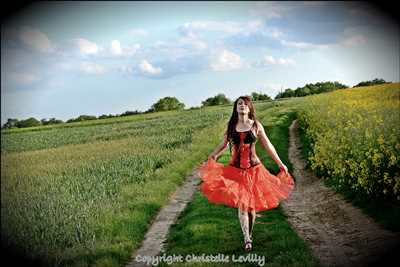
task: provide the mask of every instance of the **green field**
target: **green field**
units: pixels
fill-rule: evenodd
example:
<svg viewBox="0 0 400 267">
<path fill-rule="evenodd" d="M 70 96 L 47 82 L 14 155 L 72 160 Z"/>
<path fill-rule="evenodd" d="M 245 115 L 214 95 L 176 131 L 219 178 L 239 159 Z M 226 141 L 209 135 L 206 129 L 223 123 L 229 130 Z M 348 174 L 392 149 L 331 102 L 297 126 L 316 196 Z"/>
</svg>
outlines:
<svg viewBox="0 0 400 267">
<path fill-rule="evenodd" d="M 39 130 L 31 131 L 25 130 L 2 133 L 1 180 L 2 225 L 1 229 L 4 242 L 18 248 L 24 254 L 39 258 L 50 265 L 103 265 L 104 259 L 111 260 L 116 267 L 122 264 L 142 239 L 151 219 L 189 172 L 199 163 L 218 141 L 218 133 L 228 114 L 227 109 L 213 108 L 205 110 L 198 110 L 179 112 L 169 112 L 147 115 L 131 116 L 131 120 L 123 119 L 107 120 L 108 124 L 79 123 L 79 126 L 63 128 L 57 127 L 43 127 Z"/>
</svg>

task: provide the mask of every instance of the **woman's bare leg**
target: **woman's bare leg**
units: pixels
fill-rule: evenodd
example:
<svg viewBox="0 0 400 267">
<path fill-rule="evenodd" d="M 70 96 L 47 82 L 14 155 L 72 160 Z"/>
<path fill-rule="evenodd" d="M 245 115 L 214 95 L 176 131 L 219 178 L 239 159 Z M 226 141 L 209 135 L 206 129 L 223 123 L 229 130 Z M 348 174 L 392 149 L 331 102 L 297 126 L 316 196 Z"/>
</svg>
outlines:
<svg viewBox="0 0 400 267">
<path fill-rule="evenodd" d="M 244 243 L 249 242 L 251 241 L 249 231 L 249 221 L 248 212 L 244 211 L 241 211 L 239 207 L 238 209 L 238 213 L 239 219 L 241 226 L 242 231 L 244 236 Z"/>
<path fill-rule="evenodd" d="M 252 234 L 255 222 L 256 217 L 256 213 L 255 210 L 250 211 L 252 212 L 248 212 L 249 224 L 249 235 L 251 241 L 252 239 Z"/>
</svg>

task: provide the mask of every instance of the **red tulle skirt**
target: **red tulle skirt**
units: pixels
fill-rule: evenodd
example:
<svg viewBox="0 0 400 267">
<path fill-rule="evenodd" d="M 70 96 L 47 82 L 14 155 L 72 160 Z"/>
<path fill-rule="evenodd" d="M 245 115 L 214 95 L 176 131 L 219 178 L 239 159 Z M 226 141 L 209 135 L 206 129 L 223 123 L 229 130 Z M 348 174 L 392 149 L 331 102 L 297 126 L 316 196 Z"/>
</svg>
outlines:
<svg viewBox="0 0 400 267">
<path fill-rule="evenodd" d="M 271 174 L 262 163 L 247 169 L 243 169 L 228 165 L 227 166 L 212 159 L 210 159 L 199 167 L 198 174 L 203 182 L 200 187 L 201 192 L 205 195 L 210 202 L 216 204 L 223 204 L 235 208 L 239 208 L 243 211 L 249 211 L 253 210 L 258 211 L 268 210 L 277 207 L 282 200 L 287 199 L 294 187 L 294 181 L 291 175 L 286 173 L 282 170 L 276 175 Z"/>
</svg>

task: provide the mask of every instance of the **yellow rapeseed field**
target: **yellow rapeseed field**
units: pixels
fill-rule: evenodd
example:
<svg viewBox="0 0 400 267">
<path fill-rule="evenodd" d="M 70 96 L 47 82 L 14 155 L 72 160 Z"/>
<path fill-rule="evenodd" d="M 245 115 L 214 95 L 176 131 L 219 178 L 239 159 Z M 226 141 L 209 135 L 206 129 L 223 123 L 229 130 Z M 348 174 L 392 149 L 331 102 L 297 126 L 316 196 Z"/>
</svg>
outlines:
<svg viewBox="0 0 400 267">
<path fill-rule="evenodd" d="M 335 179 L 339 185 L 349 185 L 352 189 L 360 190 L 372 195 L 384 195 L 400 199 L 400 84 L 394 83 L 383 85 L 344 89 L 325 94 L 321 94 L 308 97 L 299 112 L 299 118 L 307 134 L 311 138 L 313 146 L 313 152 L 309 159 L 313 170 Z"/>
</svg>

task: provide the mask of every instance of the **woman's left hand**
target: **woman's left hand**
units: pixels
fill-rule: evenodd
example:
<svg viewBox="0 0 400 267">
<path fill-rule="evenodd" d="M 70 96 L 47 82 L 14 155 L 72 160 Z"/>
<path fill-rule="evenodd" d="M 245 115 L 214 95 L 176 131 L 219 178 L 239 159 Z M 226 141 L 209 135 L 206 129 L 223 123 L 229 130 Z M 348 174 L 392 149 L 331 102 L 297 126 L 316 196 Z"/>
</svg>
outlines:
<svg viewBox="0 0 400 267">
<path fill-rule="evenodd" d="M 282 163 L 282 164 L 279 165 L 280 171 L 284 171 L 287 175 L 288 173 L 289 175 L 288 170 L 287 166 Z"/>
</svg>

